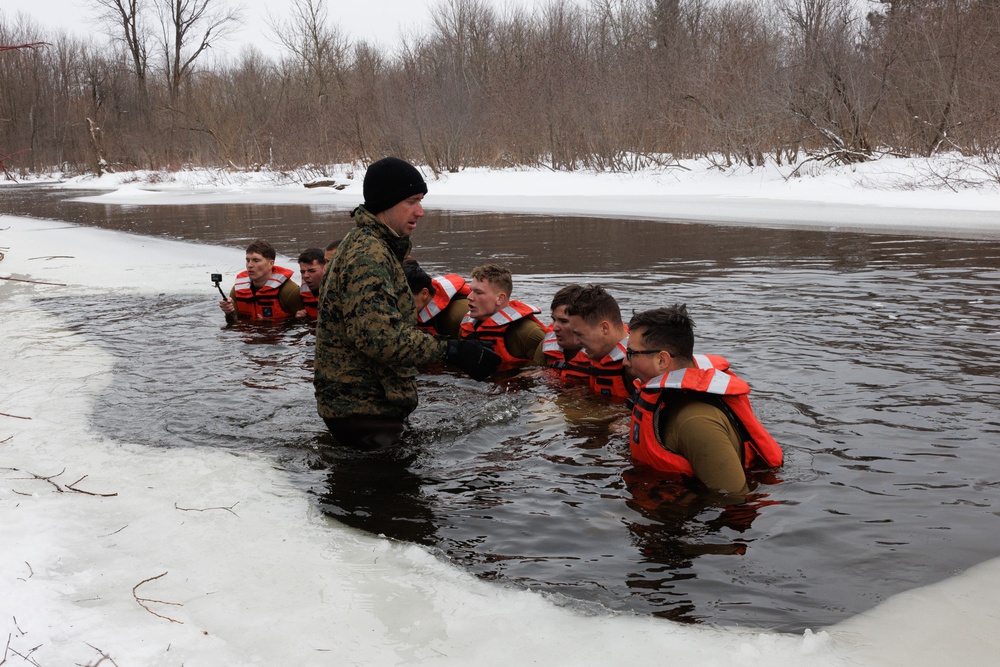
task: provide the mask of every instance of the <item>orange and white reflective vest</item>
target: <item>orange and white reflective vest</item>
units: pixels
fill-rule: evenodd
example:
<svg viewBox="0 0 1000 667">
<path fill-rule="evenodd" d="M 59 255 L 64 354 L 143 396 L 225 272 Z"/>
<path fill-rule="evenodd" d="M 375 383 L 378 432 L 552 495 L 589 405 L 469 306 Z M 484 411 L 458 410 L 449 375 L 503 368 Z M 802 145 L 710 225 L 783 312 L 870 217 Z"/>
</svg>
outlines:
<svg viewBox="0 0 1000 667">
<path fill-rule="evenodd" d="M 316 294 L 312 292 L 310 288 L 304 283 L 300 286 L 300 295 L 303 305 L 308 317 L 312 319 L 317 319 L 318 315 L 318 298 Z"/>
<path fill-rule="evenodd" d="M 719 355 L 703 354 L 694 354 L 692 357 L 697 368 L 703 369 L 714 368 L 721 371 L 728 371 L 730 365 L 727 359 Z"/>
<path fill-rule="evenodd" d="M 488 318 L 480 322 L 476 320 L 467 314 L 463 319 L 461 325 L 461 338 L 470 338 L 492 343 L 492 350 L 502 358 L 497 370 L 507 370 L 531 360 L 525 358 L 513 356 L 507 348 L 504 339 L 506 330 L 512 323 L 525 318 L 533 319 L 544 331 L 545 326 L 536 316 L 541 313 L 541 309 L 516 300 L 511 300 L 505 308 L 499 310 Z"/>
<path fill-rule="evenodd" d="M 591 361 L 581 348 L 571 359 L 566 359 L 565 350 L 559 345 L 554 331 L 548 330 L 543 341 L 543 351 L 549 368 L 556 370 L 562 379 L 589 379 L 590 375 Z"/>
<path fill-rule="evenodd" d="M 275 320 L 294 317 L 295 313 L 287 313 L 281 307 L 278 297 L 281 288 L 287 280 L 291 279 L 294 274 L 291 270 L 278 266 L 274 266 L 271 275 L 263 286 L 253 292 L 247 270 L 237 275 L 234 287 L 234 295 L 235 305 L 240 319 L 264 319 Z"/>
<path fill-rule="evenodd" d="M 610 397 L 627 398 L 631 395 L 633 388 L 626 385 L 623 362 L 625 358 L 628 339 L 627 334 L 608 354 L 598 361 L 591 359 L 590 382 L 591 391 L 596 394 Z"/>
<path fill-rule="evenodd" d="M 778 467 L 784 462 L 781 447 L 766 430 L 753 413 L 748 396 L 750 389 L 747 383 L 735 375 L 716 368 L 688 368 L 676 370 L 652 379 L 643 386 L 636 380 L 637 393 L 632 412 L 630 435 L 630 449 L 632 457 L 639 463 L 664 472 L 694 476 L 693 469 L 687 459 L 666 449 L 657 439 L 654 424 L 657 408 L 677 393 L 704 395 L 708 402 L 720 408 L 734 422 L 737 432 L 743 440 L 744 449 L 743 464 L 745 469 L 756 467 Z M 714 357 L 720 364 L 728 367 L 728 363 L 722 357 Z M 703 355 L 703 362 L 711 358 Z M 714 401 L 708 397 L 718 397 Z"/>
<path fill-rule="evenodd" d="M 465 298 L 471 293 L 471 287 L 464 278 L 456 274 L 446 274 L 432 279 L 435 291 L 431 302 L 418 312 L 417 316 L 419 329 L 433 333 L 438 333 L 431 321 L 449 306 L 455 298 Z"/>
</svg>

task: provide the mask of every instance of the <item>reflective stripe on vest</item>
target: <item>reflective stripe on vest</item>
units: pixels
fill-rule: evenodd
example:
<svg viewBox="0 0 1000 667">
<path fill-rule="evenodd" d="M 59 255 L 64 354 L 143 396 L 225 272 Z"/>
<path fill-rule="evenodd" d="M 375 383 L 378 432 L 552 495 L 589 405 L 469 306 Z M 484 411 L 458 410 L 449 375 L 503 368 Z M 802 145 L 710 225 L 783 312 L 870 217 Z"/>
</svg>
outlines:
<svg viewBox="0 0 1000 667">
<path fill-rule="evenodd" d="M 716 396 L 728 410 L 723 410 L 734 424 L 744 446 L 744 468 L 749 469 L 759 462 L 768 468 L 782 465 L 783 455 L 780 446 L 766 430 L 753 413 L 748 396 L 750 389 L 746 382 L 734 375 L 714 368 L 688 368 L 678 370 L 652 379 L 640 388 L 632 413 L 630 436 L 630 451 L 636 461 L 664 472 L 677 473 L 693 476 L 693 470 L 685 458 L 666 449 L 656 437 L 654 421 L 658 407 L 675 392 Z"/>
<path fill-rule="evenodd" d="M 464 278 L 456 274 L 448 274 L 431 279 L 436 290 L 431 302 L 418 313 L 418 323 L 425 324 L 446 309 L 456 295 L 461 296 L 467 296 L 471 291 Z"/>
<path fill-rule="evenodd" d="M 591 360 L 592 365 L 590 383 L 591 390 L 596 394 L 621 398 L 628 398 L 631 392 L 625 381 L 623 362 L 626 356 L 628 337 L 627 335 L 604 357 L 598 361 Z"/>
<path fill-rule="evenodd" d="M 303 305 L 308 317 L 315 319 L 318 317 L 318 298 L 304 282 L 300 287 L 300 295 Z"/>
<path fill-rule="evenodd" d="M 513 356 L 507 348 L 504 340 L 504 336 L 507 328 L 510 324 L 524 318 L 529 318 L 533 320 L 541 327 L 545 329 L 544 325 L 537 319 L 536 315 L 541 313 L 540 309 L 512 299 L 508 306 L 498 311 L 488 318 L 477 324 L 477 320 L 466 314 L 461 323 L 461 333 L 462 337 L 492 342 L 494 352 L 502 358 L 497 370 L 506 370 L 532 360 Z"/>
<path fill-rule="evenodd" d="M 237 276 L 234 287 L 234 299 L 238 314 L 241 319 L 282 319 L 294 316 L 294 313 L 287 313 L 282 309 L 278 297 L 281 287 L 294 275 L 291 270 L 278 266 L 274 266 L 271 274 L 263 286 L 254 291 L 247 271 L 243 271 Z"/>
<path fill-rule="evenodd" d="M 578 351 L 570 360 L 566 358 L 565 350 L 558 343 L 555 332 L 548 331 L 543 342 L 543 352 L 550 368 L 559 372 L 559 376 L 563 378 L 586 379 L 590 377 L 591 362 L 582 350 Z"/>
</svg>

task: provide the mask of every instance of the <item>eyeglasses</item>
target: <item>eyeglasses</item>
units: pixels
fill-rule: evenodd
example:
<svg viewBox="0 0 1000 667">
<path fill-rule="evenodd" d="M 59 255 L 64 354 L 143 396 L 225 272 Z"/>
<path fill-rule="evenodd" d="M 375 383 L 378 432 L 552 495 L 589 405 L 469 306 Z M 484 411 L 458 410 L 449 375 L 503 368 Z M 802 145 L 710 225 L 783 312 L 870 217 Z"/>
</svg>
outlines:
<svg viewBox="0 0 1000 667">
<path fill-rule="evenodd" d="M 634 355 L 639 355 L 658 354 L 664 350 L 636 350 L 626 347 L 626 357 L 630 362 Z"/>
</svg>

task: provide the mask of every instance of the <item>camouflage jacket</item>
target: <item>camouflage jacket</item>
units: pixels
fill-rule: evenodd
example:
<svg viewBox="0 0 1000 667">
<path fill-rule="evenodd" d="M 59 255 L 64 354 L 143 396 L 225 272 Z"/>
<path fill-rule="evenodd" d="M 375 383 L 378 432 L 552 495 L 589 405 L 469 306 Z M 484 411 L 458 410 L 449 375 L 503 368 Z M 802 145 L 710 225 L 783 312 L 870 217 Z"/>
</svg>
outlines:
<svg viewBox="0 0 1000 667">
<path fill-rule="evenodd" d="M 356 416 L 403 419 L 417 407 L 416 377 L 418 364 L 444 360 L 447 343 L 417 329 L 415 304 L 400 263 L 412 248 L 409 238 L 399 237 L 362 206 L 353 211 L 357 226 L 344 237 L 329 265 L 320 289 L 315 354 L 314 381 L 318 412 L 322 418 L 340 418 Z"/>
</svg>

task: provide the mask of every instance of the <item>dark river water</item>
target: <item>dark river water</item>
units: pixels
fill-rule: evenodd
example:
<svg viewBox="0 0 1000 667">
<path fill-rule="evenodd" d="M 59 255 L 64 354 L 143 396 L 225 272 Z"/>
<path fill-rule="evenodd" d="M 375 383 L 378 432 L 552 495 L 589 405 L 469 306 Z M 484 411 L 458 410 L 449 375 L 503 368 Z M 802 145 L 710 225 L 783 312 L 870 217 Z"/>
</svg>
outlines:
<svg viewBox="0 0 1000 667">
<path fill-rule="evenodd" d="M 95 406 L 94 426 L 109 437 L 159 446 L 266 451 L 331 517 L 357 528 L 422 544 L 480 577 L 541 592 L 561 603 L 596 613 L 619 611 L 693 622 L 799 631 L 835 623 L 906 589 L 938 581 L 1000 553 L 1000 242 L 627 220 L 430 212 L 415 233 L 415 256 L 430 273 L 462 273 L 485 261 L 500 261 L 515 272 L 514 296 L 544 309 L 557 289 L 569 283 L 601 283 L 617 297 L 627 320 L 632 311 L 685 301 L 696 322 L 696 352 L 723 354 L 751 385 L 757 414 L 786 451 L 786 464 L 777 474 L 756 479 L 755 492 L 742 504 L 728 506 L 717 497 L 642 474 L 628 462 L 626 408 L 555 383 L 539 369 L 498 382 L 480 384 L 444 370 L 420 377 L 421 402 L 405 445 L 392 453 L 362 456 L 336 450 L 316 415 L 310 382 L 313 333 L 306 325 L 224 329 L 213 286 L 197 294 L 165 292 L 155 299 L 114 294 L 39 302 L 116 358 L 114 379 Z M 345 209 L 268 205 L 117 206 L 67 201 L 82 194 L 19 187 L 0 190 L 1 212 L 50 218 L 143 234 L 243 248 L 249 238 L 266 237 L 286 256 L 340 237 L 352 226 Z"/>
</svg>

